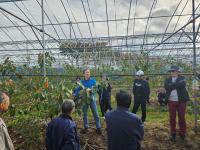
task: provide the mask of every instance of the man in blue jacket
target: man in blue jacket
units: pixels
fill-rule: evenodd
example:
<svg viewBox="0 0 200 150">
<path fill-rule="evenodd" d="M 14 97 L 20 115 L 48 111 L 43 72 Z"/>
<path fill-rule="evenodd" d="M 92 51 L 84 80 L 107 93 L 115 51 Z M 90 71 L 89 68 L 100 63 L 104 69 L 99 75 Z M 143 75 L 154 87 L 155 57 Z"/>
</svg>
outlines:
<svg viewBox="0 0 200 150">
<path fill-rule="evenodd" d="M 83 133 L 87 132 L 89 126 L 88 123 L 88 116 L 87 116 L 89 105 L 91 109 L 95 120 L 97 130 L 96 130 L 98 134 L 101 134 L 101 125 L 97 107 L 95 95 L 96 93 L 95 88 L 96 90 L 96 80 L 91 78 L 90 75 L 90 70 L 88 68 L 83 71 L 84 75 L 84 79 L 80 81 L 79 86 L 74 92 L 73 95 L 74 96 L 76 97 L 82 89 L 84 93 L 82 97 L 83 104 L 82 109 L 83 113 L 84 129 L 82 130 L 82 134 Z"/>
<path fill-rule="evenodd" d="M 136 115 L 128 111 L 129 108 L 131 103 L 131 95 L 124 91 L 121 91 L 116 94 L 117 108 L 116 110 L 109 112 L 105 115 L 107 128 L 108 142 L 108 150 L 140 150 L 140 142 L 143 138 L 144 133 L 144 129 L 143 124 L 140 118 Z"/>
<path fill-rule="evenodd" d="M 58 117 L 52 120 L 48 125 L 46 132 L 46 139 L 45 137 L 46 146 L 47 150 L 80 150 L 80 146 L 79 141 L 77 134 L 76 127 L 76 123 L 72 120 L 71 116 L 75 109 L 75 104 L 73 100 L 68 100 L 62 103 L 62 114 Z"/>
</svg>

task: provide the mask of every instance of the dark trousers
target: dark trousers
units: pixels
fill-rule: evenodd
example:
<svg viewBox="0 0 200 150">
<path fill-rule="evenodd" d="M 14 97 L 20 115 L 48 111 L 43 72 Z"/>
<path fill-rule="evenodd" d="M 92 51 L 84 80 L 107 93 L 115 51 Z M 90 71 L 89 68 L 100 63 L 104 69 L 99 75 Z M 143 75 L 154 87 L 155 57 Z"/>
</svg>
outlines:
<svg viewBox="0 0 200 150">
<path fill-rule="evenodd" d="M 146 99 L 142 97 L 136 96 L 134 96 L 134 104 L 132 112 L 136 114 L 140 105 L 141 105 L 142 113 L 142 117 L 141 118 L 143 122 L 145 121 L 146 117 Z"/>
<path fill-rule="evenodd" d="M 150 100 L 151 99 L 147 98 L 147 103 L 150 104 Z"/>
<path fill-rule="evenodd" d="M 109 110 L 111 111 L 112 110 L 111 103 L 111 98 L 109 97 L 100 97 L 99 101 L 102 115 L 103 117 L 108 109 Z"/>
<path fill-rule="evenodd" d="M 179 128 L 179 134 L 181 134 L 185 135 L 186 131 L 186 125 L 185 116 L 186 106 L 186 102 L 182 102 L 170 101 L 169 99 L 168 106 L 169 110 L 170 126 L 171 134 L 175 134 L 176 132 L 176 112 L 178 112 L 178 116 Z"/>
</svg>

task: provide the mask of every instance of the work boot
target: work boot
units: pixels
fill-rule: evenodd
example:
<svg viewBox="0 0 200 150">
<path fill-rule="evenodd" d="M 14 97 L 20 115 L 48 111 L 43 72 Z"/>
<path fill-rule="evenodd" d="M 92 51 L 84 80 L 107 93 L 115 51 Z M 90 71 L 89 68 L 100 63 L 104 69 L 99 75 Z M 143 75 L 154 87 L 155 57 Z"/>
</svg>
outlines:
<svg viewBox="0 0 200 150">
<path fill-rule="evenodd" d="M 171 134 L 170 139 L 171 142 L 175 142 L 176 140 L 176 133 L 172 133 L 174 134 Z"/>
<path fill-rule="evenodd" d="M 96 128 L 96 133 L 100 135 L 102 134 L 101 129 L 99 127 L 97 130 Z"/>
<path fill-rule="evenodd" d="M 179 133 L 179 135 L 181 139 L 181 140 L 185 140 L 185 134 L 181 133 Z"/>
<path fill-rule="evenodd" d="M 146 119 L 143 117 L 141 117 L 142 122 L 144 123 Z"/>
<path fill-rule="evenodd" d="M 81 134 L 86 134 L 88 132 L 88 128 L 85 128 L 80 131 Z"/>
</svg>

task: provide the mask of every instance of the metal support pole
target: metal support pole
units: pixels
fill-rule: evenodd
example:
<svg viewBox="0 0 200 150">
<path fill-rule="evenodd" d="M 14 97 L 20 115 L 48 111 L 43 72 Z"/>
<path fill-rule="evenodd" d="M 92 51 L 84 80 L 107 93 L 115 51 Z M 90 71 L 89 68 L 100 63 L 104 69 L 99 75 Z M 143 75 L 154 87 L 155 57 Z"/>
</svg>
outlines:
<svg viewBox="0 0 200 150">
<path fill-rule="evenodd" d="M 200 26 L 200 22 L 199 24 L 196 32 L 195 41 L 197 38 L 197 36 L 199 32 Z"/>
<path fill-rule="evenodd" d="M 195 29 L 195 22 L 197 21 L 193 20 L 193 71 L 194 75 L 197 73 L 195 73 L 196 71 L 196 45 L 195 36 L 196 38 Z M 192 7 L 193 19 L 195 18 L 195 2 L 196 1 L 192 0 Z"/>
<path fill-rule="evenodd" d="M 46 60 L 45 53 L 45 38 L 44 23 L 44 0 L 41 0 L 42 8 L 42 43 L 43 47 L 42 45 L 43 51 L 43 74 L 45 78 L 46 76 L 46 64 L 45 66 L 46 61 L 45 58 Z"/>
<path fill-rule="evenodd" d="M 196 78 L 196 35 L 195 30 L 196 32 L 195 27 L 195 23 L 196 21 L 194 20 L 195 16 L 195 0 L 192 0 L 192 9 L 193 23 L 192 21 L 193 25 L 193 71 L 194 81 Z M 195 93 L 194 94 L 194 98 L 195 96 L 194 101 L 194 111 L 195 119 L 194 117 L 195 121 L 195 125 L 194 127 L 195 131 L 196 131 L 198 127 L 198 122 L 197 124 L 198 118 L 198 108 L 197 104 L 198 106 L 197 99 Z"/>
<path fill-rule="evenodd" d="M 70 30 L 70 41 L 72 38 L 72 31 L 71 33 L 72 26 L 71 21 L 69 26 Z"/>
</svg>

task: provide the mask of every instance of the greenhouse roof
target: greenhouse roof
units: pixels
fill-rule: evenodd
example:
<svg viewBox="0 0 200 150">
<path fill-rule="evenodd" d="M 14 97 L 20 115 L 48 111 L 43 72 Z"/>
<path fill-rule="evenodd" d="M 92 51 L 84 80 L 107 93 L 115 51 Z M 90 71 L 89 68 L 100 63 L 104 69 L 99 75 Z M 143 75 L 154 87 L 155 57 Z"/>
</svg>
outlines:
<svg viewBox="0 0 200 150">
<path fill-rule="evenodd" d="M 193 57 L 193 31 L 192 0 L 44 0 L 44 26 L 45 36 L 44 40 L 45 46 L 45 51 L 50 51 L 56 58 L 58 62 L 66 62 L 68 57 L 61 55 L 59 48 L 62 43 L 92 43 L 94 50 L 94 54 L 97 48 L 109 48 L 113 50 L 123 52 L 142 53 L 147 54 L 152 57 L 173 57 L 188 61 L 192 61 Z M 34 63 L 37 55 L 43 51 L 42 42 L 42 0 L 0 0 L 0 44 L 1 58 L 10 57 L 17 63 L 22 63 L 27 61 L 27 56 Z M 196 24 L 195 28 L 196 48 L 197 46 L 196 57 L 198 61 L 200 57 L 199 33 L 200 17 L 200 0 L 195 0 L 195 16 Z M 106 42 L 107 44 L 102 47 L 96 47 L 96 42 Z"/>
</svg>

